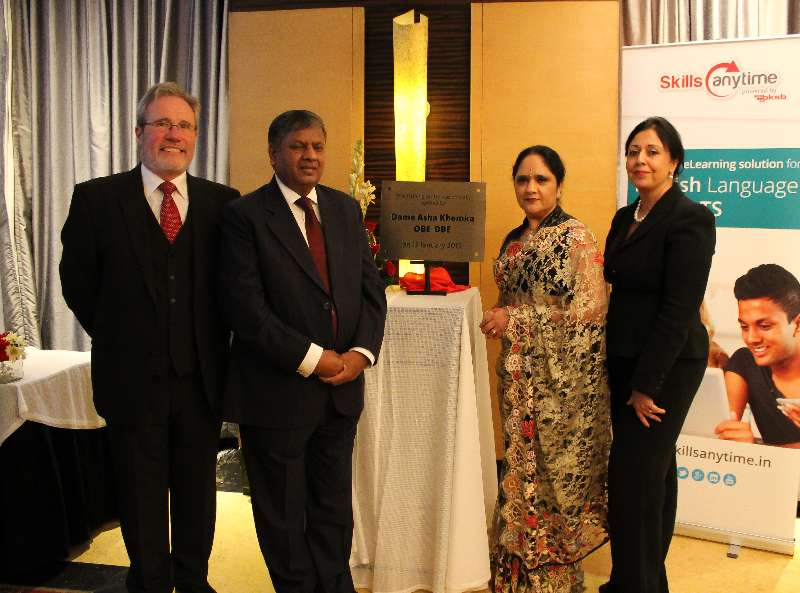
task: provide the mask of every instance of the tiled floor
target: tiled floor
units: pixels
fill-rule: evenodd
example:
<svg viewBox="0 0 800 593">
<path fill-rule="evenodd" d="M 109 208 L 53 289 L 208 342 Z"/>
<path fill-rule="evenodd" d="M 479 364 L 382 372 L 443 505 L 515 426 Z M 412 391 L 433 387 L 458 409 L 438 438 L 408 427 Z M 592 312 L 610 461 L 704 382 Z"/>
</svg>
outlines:
<svg viewBox="0 0 800 593">
<path fill-rule="evenodd" d="M 217 492 L 217 520 L 214 546 L 209 565 L 209 581 L 218 593 L 274 593 L 263 558 L 258 548 L 249 497 L 234 492 Z M 77 563 L 88 563 L 125 566 L 129 562 L 118 527 L 113 527 L 96 535 L 89 546 L 75 555 L 72 560 Z"/>
<path fill-rule="evenodd" d="M 675 537 L 668 560 L 671 593 L 800 593 L 800 519 L 796 522 L 795 535 L 796 546 L 794 557 L 743 548 L 737 560 L 726 557 L 727 546 L 684 537 Z M 274 593 L 256 538 L 249 497 L 241 494 L 241 476 L 236 455 L 222 453 L 218 471 L 217 518 L 215 541 L 209 567 L 209 581 L 219 593 Z M 28 584 L 96 591 L 101 585 L 110 586 L 109 593 L 124 593 L 123 582 L 128 559 L 118 526 L 112 524 L 95 534 L 93 540 L 81 549 L 75 550 L 70 562 L 54 567 L 50 573 L 29 579 Z M 587 592 L 592 593 L 606 580 L 610 566 L 610 553 L 607 544 L 584 561 Z"/>
<path fill-rule="evenodd" d="M 672 593 L 798 593 L 800 589 L 800 544 L 796 545 L 794 557 L 743 548 L 738 559 L 726 558 L 727 546 L 684 537 L 676 537 L 671 548 L 668 564 Z M 238 493 L 219 492 L 217 530 L 211 559 L 209 580 L 219 593 L 274 593 L 263 560 L 258 549 L 251 512 L 249 498 Z M 128 561 L 118 528 L 112 528 L 97 534 L 89 546 L 75 555 L 74 562 L 98 565 L 124 566 Z M 610 565 L 609 547 L 605 546 L 584 560 L 587 592 L 594 593 L 607 577 Z M 795 540 L 800 542 L 800 519 L 796 524 Z"/>
</svg>

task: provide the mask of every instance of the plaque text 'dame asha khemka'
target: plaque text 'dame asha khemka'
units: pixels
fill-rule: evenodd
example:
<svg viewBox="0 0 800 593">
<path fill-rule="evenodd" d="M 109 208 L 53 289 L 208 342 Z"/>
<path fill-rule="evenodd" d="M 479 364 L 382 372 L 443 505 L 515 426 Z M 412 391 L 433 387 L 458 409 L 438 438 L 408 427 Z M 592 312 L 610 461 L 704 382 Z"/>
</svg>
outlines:
<svg viewBox="0 0 800 593">
<path fill-rule="evenodd" d="M 482 261 L 484 256 L 485 208 L 485 182 L 415 182 L 383 181 L 381 187 L 381 215 L 380 232 L 381 254 L 384 259 L 403 259 L 458 262 Z"/>
</svg>

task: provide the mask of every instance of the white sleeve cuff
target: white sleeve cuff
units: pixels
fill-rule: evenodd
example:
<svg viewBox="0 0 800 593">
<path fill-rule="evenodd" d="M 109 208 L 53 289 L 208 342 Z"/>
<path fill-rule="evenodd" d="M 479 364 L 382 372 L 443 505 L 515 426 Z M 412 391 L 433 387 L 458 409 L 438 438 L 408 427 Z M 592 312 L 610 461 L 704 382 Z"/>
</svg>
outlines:
<svg viewBox="0 0 800 593">
<path fill-rule="evenodd" d="M 301 362 L 297 370 L 299 374 L 306 378 L 312 375 L 323 354 L 323 348 L 320 346 L 312 342 L 304 358 Z"/>
<path fill-rule="evenodd" d="M 371 352 L 366 349 L 359 347 L 354 347 L 349 350 L 353 351 L 358 352 L 364 355 L 368 359 L 370 368 L 375 364 L 375 357 Z"/>
</svg>

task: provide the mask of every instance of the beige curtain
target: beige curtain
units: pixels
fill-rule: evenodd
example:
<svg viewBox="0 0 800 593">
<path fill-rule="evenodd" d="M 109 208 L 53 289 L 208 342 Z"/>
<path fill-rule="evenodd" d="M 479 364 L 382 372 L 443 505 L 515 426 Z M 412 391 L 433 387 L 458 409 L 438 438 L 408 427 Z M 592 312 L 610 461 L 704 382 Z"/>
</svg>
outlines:
<svg viewBox="0 0 800 593">
<path fill-rule="evenodd" d="M 800 0 L 621 0 L 623 44 L 627 46 L 752 37 L 766 37 L 800 33 Z"/>
<path fill-rule="evenodd" d="M 228 173 L 227 82 L 227 0 L 21 0 L 2 0 L 10 26 L 10 40 L 0 39 L 0 58 L 4 49 L 10 52 L 11 112 L 13 179 L 4 192 L 11 205 L 4 220 L 0 215 L 0 281 L 2 285 L 2 326 L 24 334 L 29 344 L 50 348 L 88 350 L 89 340 L 62 299 L 58 271 L 61 247 L 60 231 L 67 214 L 74 183 L 130 169 L 136 164 L 135 107 L 139 97 L 154 82 L 169 80 L 179 82 L 202 101 L 199 126 L 202 133 L 191 168 L 191 173 L 225 183 Z"/>
</svg>

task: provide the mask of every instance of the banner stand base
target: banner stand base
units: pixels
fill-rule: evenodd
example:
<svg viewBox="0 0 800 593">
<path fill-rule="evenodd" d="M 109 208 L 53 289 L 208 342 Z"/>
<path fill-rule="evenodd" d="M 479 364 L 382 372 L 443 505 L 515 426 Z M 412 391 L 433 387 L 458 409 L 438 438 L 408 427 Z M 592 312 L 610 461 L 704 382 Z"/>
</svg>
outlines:
<svg viewBox="0 0 800 593">
<path fill-rule="evenodd" d="M 726 544 L 730 544 L 729 551 L 731 551 L 733 546 L 751 548 L 794 556 L 795 541 L 793 538 L 789 540 L 777 538 L 773 538 L 751 534 L 731 532 L 705 526 L 683 523 L 675 523 L 674 534 Z"/>
</svg>

